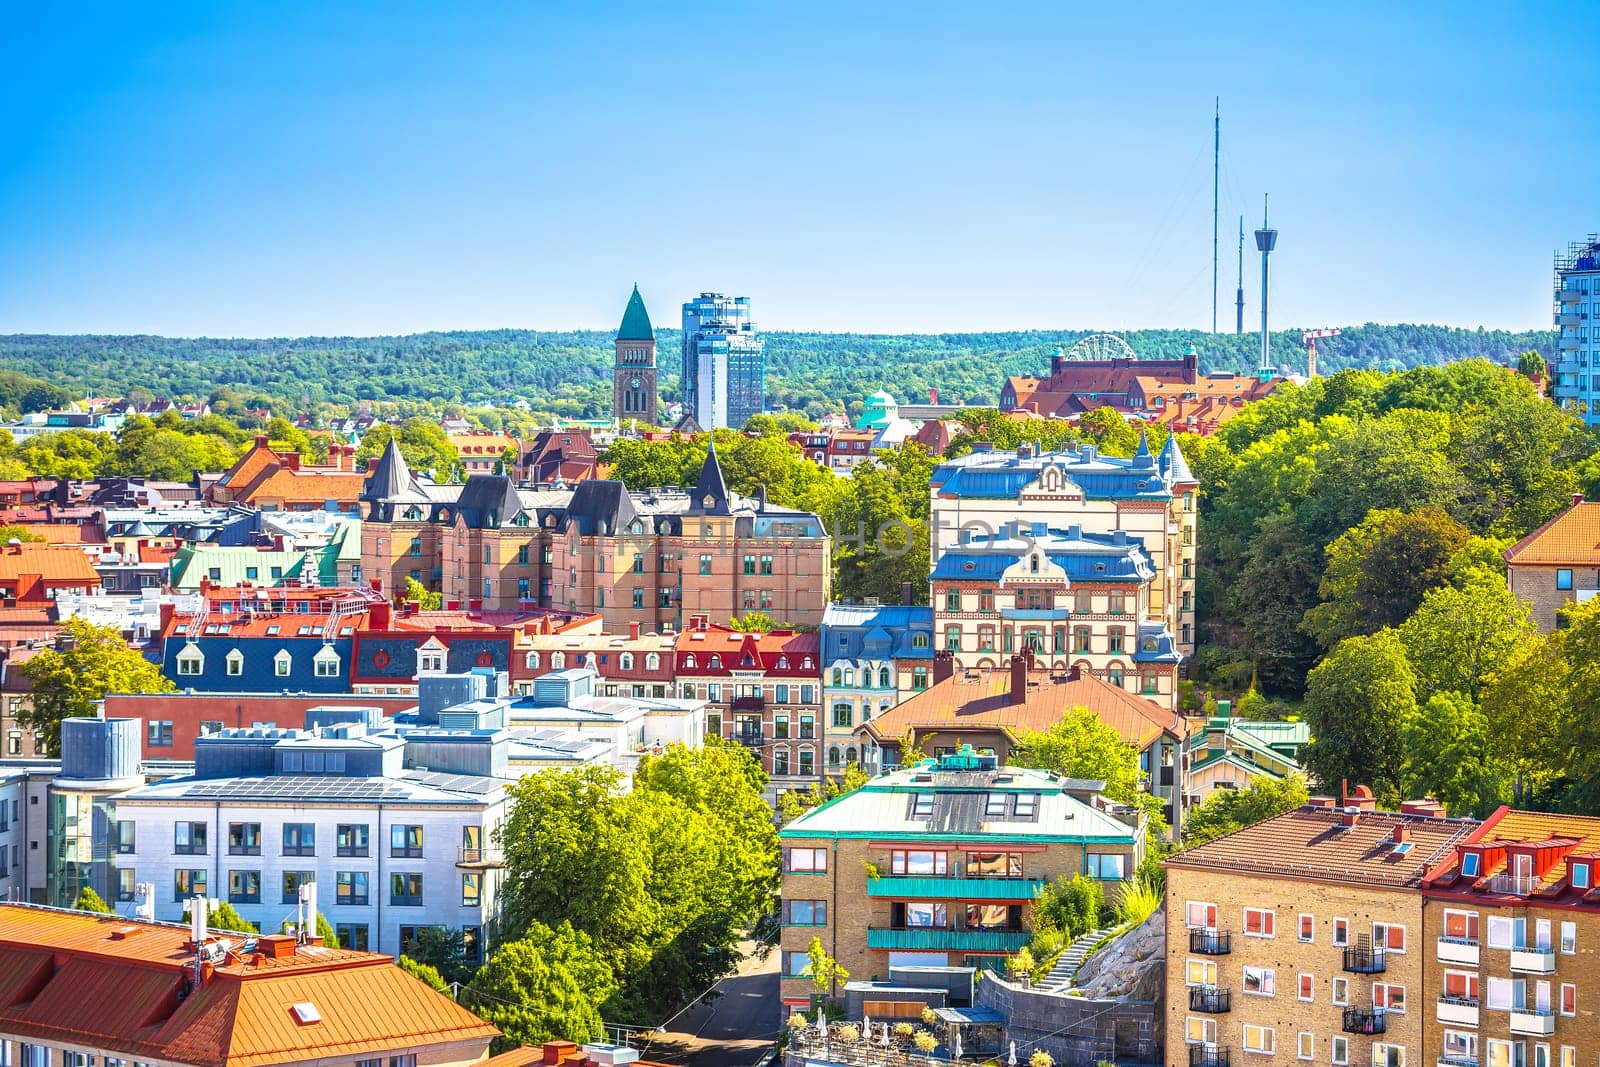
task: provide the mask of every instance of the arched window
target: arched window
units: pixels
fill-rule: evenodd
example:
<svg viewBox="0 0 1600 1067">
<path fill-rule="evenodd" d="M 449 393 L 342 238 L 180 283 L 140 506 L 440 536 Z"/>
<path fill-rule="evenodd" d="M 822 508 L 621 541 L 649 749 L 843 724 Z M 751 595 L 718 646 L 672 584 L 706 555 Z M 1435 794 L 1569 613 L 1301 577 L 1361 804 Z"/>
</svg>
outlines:
<svg viewBox="0 0 1600 1067">
<path fill-rule="evenodd" d="M 828 763 L 831 768 L 839 768 L 841 760 L 841 751 L 839 747 L 835 745 L 830 747 L 828 751 Z"/>
<path fill-rule="evenodd" d="M 540 665 L 540 653 L 537 651 L 529 651 L 525 657 L 525 665 L 527 669 L 534 670 L 538 669 Z"/>
<path fill-rule="evenodd" d="M 550 658 L 551 668 L 558 671 L 565 668 L 565 654 L 562 652 L 553 652 Z"/>
<path fill-rule="evenodd" d="M 787 670 L 789 666 L 788 661 L 786 656 L 780 655 L 777 661 L 777 668 L 781 670 Z"/>
<path fill-rule="evenodd" d="M 848 746 L 845 751 L 845 761 L 848 763 L 853 763 L 857 762 L 857 749 L 853 746 Z"/>
<path fill-rule="evenodd" d="M 720 669 L 721 665 L 720 656 L 717 654 L 712 654 L 710 658 L 709 665 L 710 669 Z"/>
<path fill-rule="evenodd" d="M 694 669 L 696 666 L 696 657 L 692 654 L 686 654 L 684 661 L 684 667 L 687 669 Z"/>
<path fill-rule="evenodd" d="M 892 684 L 891 677 L 891 673 L 887 665 L 879 668 L 878 684 L 880 688 L 890 688 Z"/>
<path fill-rule="evenodd" d="M 653 652 L 647 654 L 645 662 L 647 670 L 654 671 L 658 670 L 660 665 L 660 658 L 657 653 Z"/>
<path fill-rule="evenodd" d="M 924 632 L 918 632 L 912 635 L 912 645 L 913 649 L 922 650 L 929 648 L 931 641 L 931 635 Z"/>
<path fill-rule="evenodd" d="M 835 687 L 839 687 L 843 686 L 843 669 L 839 667 L 832 668 L 832 683 Z"/>
<path fill-rule="evenodd" d="M 845 686 L 854 686 L 855 682 L 855 672 L 853 668 L 847 668 L 845 671 Z"/>
<path fill-rule="evenodd" d="M 620 668 L 625 671 L 631 671 L 634 667 L 634 657 L 632 653 L 624 652 L 619 656 L 620 664 Z"/>
</svg>

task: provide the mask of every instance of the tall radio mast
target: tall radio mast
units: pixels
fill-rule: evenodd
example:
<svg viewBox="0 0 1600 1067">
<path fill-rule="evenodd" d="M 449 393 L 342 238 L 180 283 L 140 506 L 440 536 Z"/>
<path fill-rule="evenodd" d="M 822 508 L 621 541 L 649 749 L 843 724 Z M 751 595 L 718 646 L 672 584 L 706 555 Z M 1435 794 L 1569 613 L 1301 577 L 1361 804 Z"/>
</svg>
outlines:
<svg viewBox="0 0 1600 1067">
<path fill-rule="evenodd" d="M 1215 101 L 1214 126 L 1213 211 L 1213 272 L 1212 333 L 1217 334 L 1218 270 L 1218 224 L 1220 145 L 1220 96 Z"/>
</svg>

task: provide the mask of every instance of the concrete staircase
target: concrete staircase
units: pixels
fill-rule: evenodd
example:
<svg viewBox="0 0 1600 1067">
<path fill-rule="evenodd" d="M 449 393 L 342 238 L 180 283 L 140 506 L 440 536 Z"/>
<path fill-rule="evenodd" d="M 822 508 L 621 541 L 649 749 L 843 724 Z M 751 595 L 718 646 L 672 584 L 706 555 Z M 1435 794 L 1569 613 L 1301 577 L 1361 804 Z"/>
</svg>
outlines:
<svg viewBox="0 0 1600 1067">
<path fill-rule="evenodd" d="M 1088 956 L 1091 949 L 1112 931 L 1112 926 L 1092 931 L 1078 938 L 1059 955 L 1046 976 L 1039 984 L 1040 989 L 1061 990 L 1069 988 Z"/>
</svg>

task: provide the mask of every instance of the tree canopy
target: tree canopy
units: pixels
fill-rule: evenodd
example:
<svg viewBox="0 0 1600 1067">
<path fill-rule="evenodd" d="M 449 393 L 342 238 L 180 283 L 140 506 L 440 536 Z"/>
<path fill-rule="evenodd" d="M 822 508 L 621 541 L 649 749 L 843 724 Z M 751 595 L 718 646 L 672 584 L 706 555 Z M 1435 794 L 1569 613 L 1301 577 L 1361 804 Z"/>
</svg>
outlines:
<svg viewBox="0 0 1600 1067">
<path fill-rule="evenodd" d="M 66 648 L 44 648 L 20 668 L 31 685 L 31 700 L 16 713 L 19 726 L 34 729 L 46 752 L 59 753 L 62 720 L 72 717 L 93 717 L 98 703 L 109 693 L 158 693 L 171 691 L 176 687 L 149 661 L 127 644 L 116 630 L 92 624 L 82 617 L 74 617 L 60 626 Z"/>
</svg>

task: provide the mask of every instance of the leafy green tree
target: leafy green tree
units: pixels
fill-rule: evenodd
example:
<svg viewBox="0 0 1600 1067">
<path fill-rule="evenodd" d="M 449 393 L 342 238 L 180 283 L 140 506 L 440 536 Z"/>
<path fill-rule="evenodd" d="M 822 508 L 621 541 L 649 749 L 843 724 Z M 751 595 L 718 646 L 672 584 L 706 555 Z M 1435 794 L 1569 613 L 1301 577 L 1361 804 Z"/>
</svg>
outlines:
<svg viewBox="0 0 1600 1067">
<path fill-rule="evenodd" d="M 1519 646 L 1488 682 L 1482 701 L 1489 750 L 1510 779 L 1509 798 L 1519 807 L 1527 807 L 1563 776 L 1596 738 L 1590 738 L 1581 712 L 1575 712 L 1573 671 L 1566 646 L 1569 638 L 1580 667 L 1586 650 L 1595 644 L 1592 632 L 1598 624 L 1585 609 L 1575 613 L 1572 627 Z"/>
<path fill-rule="evenodd" d="M 405 955 L 401 955 L 396 961 L 397 965 L 403 970 L 425 983 L 438 992 L 443 993 L 448 992 L 449 986 L 436 968 L 428 964 L 420 962 Z"/>
<path fill-rule="evenodd" d="M 1405 749 L 1407 754 L 1406 791 L 1409 795 L 1430 795 L 1440 800 L 1451 814 L 1485 816 L 1494 810 L 1509 794 L 1505 764 L 1490 757 L 1488 722 L 1484 712 L 1467 697 L 1457 692 L 1434 693 L 1403 724 Z"/>
<path fill-rule="evenodd" d="M 41 543 L 46 540 L 32 528 L 25 525 L 5 524 L 0 526 L 0 544 L 5 544 L 15 540 L 25 543 Z"/>
<path fill-rule="evenodd" d="M 374 424 L 362 437 L 356 452 L 357 462 L 371 462 L 383 452 L 391 438 L 398 437 L 401 454 L 413 471 L 431 476 L 436 481 L 449 481 L 460 473 L 459 453 L 435 419 L 419 416 L 405 419 L 398 429 L 386 423 Z"/>
<path fill-rule="evenodd" d="M 1297 774 L 1276 779 L 1259 776 L 1245 789 L 1215 789 L 1185 817 L 1182 833 L 1183 847 L 1193 847 L 1303 805 L 1309 800 L 1309 794 L 1304 778 Z"/>
<path fill-rule="evenodd" d="M 443 604 L 443 593 L 428 590 L 424 584 L 413 577 L 407 575 L 404 593 L 401 597 L 402 601 L 417 604 L 420 610 L 438 610 Z"/>
<path fill-rule="evenodd" d="M 519 940 L 503 943 L 463 992 L 463 1002 L 504 1034 L 495 1043 L 495 1052 L 560 1039 L 583 1042 L 605 1037 L 600 1006 L 617 987 L 611 972 L 589 937 L 564 921 L 553 928 L 536 921 Z"/>
<path fill-rule="evenodd" d="M 252 934 L 259 932 L 255 925 L 239 915 L 230 903 L 223 900 L 209 899 L 207 909 L 207 928 L 213 932 L 226 932 Z M 192 911 L 186 906 L 182 915 L 182 921 L 186 924 L 191 920 Z"/>
<path fill-rule="evenodd" d="M 1515 656 L 1519 649 L 1536 636 L 1527 608 L 1497 576 L 1480 573 L 1472 576 L 1462 588 L 1444 586 L 1428 591 L 1416 612 L 1396 631 L 1417 679 L 1417 698 L 1424 701 L 1436 693 L 1459 692 L 1475 705 L 1481 700 L 1486 680 Z"/>
<path fill-rule="evenodd" d="M 858 789 L 870 780 L 870 776 L 855 762 L 851 761 L 845 765 L 842 776 L 838 780 L 828 779 L 820 783 L 812 783 L 806 790 L 795 789 L 786 790 L 778 796 L 777 808 L 780 824 L 786 825 L 807 811 L 837 797 Z M 907 765 L 917 762 L 907 756 Z"/>
<path fill-rule="evenodd" d="M 1313 740 L 1302 752 L 1302 762 L 1324 789 L 1337 789 L 1342 783 L 1370 785 L 1380 797 L 1395 799 L 1402 785 L 1405 754 L 1402 724 L 1416 713 L 1416 679 L 1401 641 L 1392 630 L 1344 639 L 1309 675 L 1303 709 Z"/>
<path fill-rule="evenodd" d="M 1078 937 L 1097 928 L 1105 906 L 1104 893 L 1099 882 L 1077 872 L 1069 878 L 1064 875 L 1045 885 L 1036 899 L 1034 907 L 1034 920 L 1036 925 L 1048 926 L 1066 931 L 1069 939 Z"/>
<path fill-rule="evenodd" d="M 1530 350 L 1523 353 L 1518 357 L 1517 368 L 1518 373 L 1529 378 L 1544 378 L 1548 376 L 1548 370 L 1546 362 L 1542 355 L 1536 350 Z"/>
<path fill-rule="evenodd" d="M 176 687 L 157 668 L 127 644 L 116 630 L 92 624 L 82 617 L 72 618 L 60 627 L 68 647 L 43 649 L 20 668 L 31 687 L 31 702 L 17 712 L 18 725 L 35 731 L 46 752 L 60 752 L 61 720 L 72 717 L 94 717 L 97 703 L 109 693 L 159 693 L 173 691 Z"/>
<path fill-rule="evenodd" d="M 81 890 L 73 906 L 76 910 L 107 914 L 114 914 L 113 910 L 99 895 L 91 886 L 85 885 Z"/>
<path fill-rule="evenodd" d="M 1076 707 L 1069 710 L 1046 731 L 1023 733 L 1009 761 L 1014 764 L 1048 770 L 1067 777 L 1100 780 L 1106 782 L 1105 795 L 1123 803 L 1133 802 L 1139 792 L 1140 775 L 1137 756 L 1132 747 L 1113 729 L 1102 722 L 1096 714 L 1084 707 Z"/>
<path fill-rule="evenodd" d="M 814 996 L 819 999 L 831 998 L 835 993 L 839 983 L 849 980 L 850 973 L 832 957 L 828 955 L 819 937 L 813 936 L 810 941 L 807 952 L 808 962 L 803 974 L 811 978 L 814 989 Z"/>
<path fill-rule="evenodd" d="M 1327 563 L 1318 589 L 1322 602 L 1307 612 L 1301 626 L 1329 649 L 1345 637 L 1374 632 L 1384 627 L 1400 625 L 1416 610 L 1426 592 L 1446 582 L 1453 558 L 1469 543 L 1471 532 L 1438 506 L 1411 512 L 1386 509 L 1369 512 L 1361 522 L 1336 538 L 1326 549 Z"/>
<path fill-rule="evenodd" d="M 29 471 L 38 476 L 71 479 L 91 479 L 104 471 L 115 445 L 114 439 L 108 434 L 85 430 L 71 429 L 57 433 L 41 434 L 30 438 L 17 447 L 14 457 Z"/>
<path fill-rule="evenodd" d="M 766 613 L 759 611 L 748 611 L 741 615 L 728 619 L 728 627 L 733 630 L 743 632 L 766 633 L 782 628 L 779 623 Z"/>
<path fill-rule="evenodd" d="M 440 925 L 418 927 L 412 938 L 402 946 L 402 954 L 435 969 L 447 984 L 462 982 L 470 979 L 473 969 L 466 959 L 461 931 L 457 928 Z"/>
</svg>

